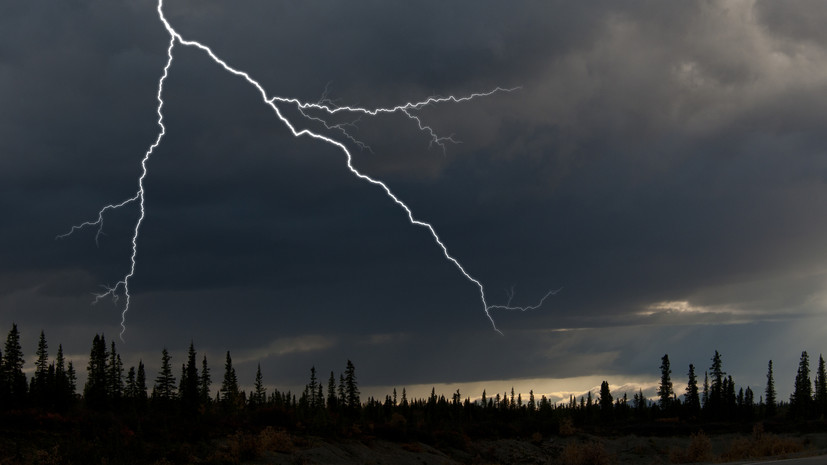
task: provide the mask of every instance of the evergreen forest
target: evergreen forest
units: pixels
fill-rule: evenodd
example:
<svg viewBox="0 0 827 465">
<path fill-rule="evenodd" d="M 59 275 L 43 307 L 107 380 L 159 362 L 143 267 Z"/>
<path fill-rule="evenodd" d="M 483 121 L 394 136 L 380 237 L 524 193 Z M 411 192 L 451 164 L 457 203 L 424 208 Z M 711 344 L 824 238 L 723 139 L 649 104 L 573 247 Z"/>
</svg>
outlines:
<svg viewBox="0 0 827 465">
<path fill-rule="evenodd" d="M 191 342 L 185 359 L 174 361 L 165 347 L 159 352 L 160 370 L 148 374 L 143 362 L 125 368 L 114 341 L 107 341 L 102 334 L 92 338 L 87 367 L 78 367 L 65 358 L 61 344 L 51 348 L 42 331 L 35 351 L 36 361 L 29 377 L 24 371 L 25 359 L 17 325 L 11 325 L 0 358 L 0 463 L 50 463 L 45 456 L 59 463 L 240 463 L 257 455 L 256 441 L 268 434 L 271 441 L 306 435 L 343 439 L 377 438 L 404 443 L 412 441 L 461 448 L 468 440 L 566 435 L 585 430 L 594 434 L 688 435 L 700 432 L 750 431 L 757 422 L 770 431 L 808 430 L 827 431 L 827 376 L 824 358 L 819 355 L 813 373 L 808 352 L 802 352 L 795 380 L 780 380 L 794 387 L 790 399 L 778 399 L 772 361 L 767 361 L 766 385 L 758 387 L 740 387 L 725 369 L 722 354 L 715 350 L 704 366 L 690 365 L 673 370 L 667 353 L 660 358 L 657 396 L 649 399 L 641 392 L 611 392 L 609 382 L 604 380 L 598 392 L 554 403 L 543 395 L 510 392 L 452 393 L 448 397 L 433 390 L 427 398 L 411 398 L 404 388 L 387 393 L 383 398 L 361 397 L 355 364 L 347 359 L 342 372 L 320 373 L 310 366 L 307 383 L 300 393 L 267 388 L 260 365 L 249 392 L 241 389 L 229 350 L 220 361 L 208 361 Z M 86 369 L 86 382 L 79 386 L 77 370 Z"/>
</svg>

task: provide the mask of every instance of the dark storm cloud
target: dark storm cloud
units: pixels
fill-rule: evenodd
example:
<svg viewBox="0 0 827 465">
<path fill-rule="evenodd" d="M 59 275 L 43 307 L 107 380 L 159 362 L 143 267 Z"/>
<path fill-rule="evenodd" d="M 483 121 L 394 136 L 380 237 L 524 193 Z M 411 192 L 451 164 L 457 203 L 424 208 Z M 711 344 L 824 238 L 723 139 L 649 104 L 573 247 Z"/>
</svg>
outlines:
<svg viewBox="0 0 827 465">
<path fill-rule="evenodd" d="M 232 66 L 248 71 L 273 94 L 314 100 L 326 90 L 338 104 L 391 105 L 436 94 L 480 92 L 498 85 L 522 89 L 459 105 L 440 105 L 420 112 L 425 122 L 463 142 L 440 151 L 404 117 L 361 118 L 353 129 L 374 151 L 353 149 L 355 166 L 386 181 L 421 219 L 432 222 L 452 254 L 486 286 L 490 303 L 503 303 L 514 285 L 516 304 L 530 304 L 551 288 L 564 287 L 542 309 L 524 313 L 493 312 L 506 337 L 493 333 L 474 287 L 446 260 L 425 229 L 411 226 L 401 211 L 380 190 L 351 176 L 339 150 L 308 139 L 294 140 L 248 84 L 222 70 L 200 51 L 175 45 L 175 60 L 164 88 L 166 136 L 151 159 L 126 349 L 134 359 L 152 357 L 163 344 L 180 351 L 191 338 L 216 361 L 228 347 L 238 354 L 240 373 L 251 379 L 258 358 L 278 382 L 300 385 L 309 365 L 340 370 L 345 358 L 353 358 L 369 383 L 471 382 L 482 379 L 655 373 L 658 354 L 674 351 L 676 360 L 705 364 L 712 346 L 746 366 L 749 354 L 727 333 L 771 335 L 771 328 L 799 329 L 823 309 L 825 215 L 827 75 L 820 3 L 776 3 L 548 2 L 459 2 L 288 3 L 267 1 L 232 6 L 216 2 L 167 2 L 168 19 L 185 37 L 207 43 Z M 54 242 L 71 225 L 94 217 L 98 207 L 133 195 L 143 153 L 156 136 L 155 94 L 169 40 L 150 2 L 33 2 L 2 7 L 0 25 L 0 216 L 0 323 L 21 322 L 32 345 L 40 327 L 81 355 L 94 332 L 118 333 L 119 308 L 88 302 L 98 283 L 113 284 L 126 272 L 136 207 L 108 215 L 99 248 L 91 230 Z M 756 357 L 777 358 L 794 340 L 766 345 Z"/>
</svg>

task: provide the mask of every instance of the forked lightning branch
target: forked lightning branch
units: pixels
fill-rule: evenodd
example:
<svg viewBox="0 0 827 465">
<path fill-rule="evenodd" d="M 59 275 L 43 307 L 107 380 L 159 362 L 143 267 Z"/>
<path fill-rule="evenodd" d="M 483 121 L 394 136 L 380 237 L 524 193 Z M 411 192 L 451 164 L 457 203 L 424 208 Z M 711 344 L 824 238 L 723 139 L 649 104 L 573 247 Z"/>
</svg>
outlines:
<svg viewBox="0 0 827 465">
<path fill-rule="evenodd" d="M 106 286 L 104 292 L 95 295 L 95 302 L 108 297 L 119 303 L 123 297 L 121 316 L 121 340 L 126 329 L 126 316 L 131 304 L 130 281 L 136 271 L 139 234 L 145 215 L 145 197 L 144 182 L 148 174 L 148 162 L 155 149 L 159 146 L 166 132 L 163 119 L 163 95 L 164 85 L 173 63 L 173 53 L 177 44 L 202 50 L 218 65 L 228 72 L 245 80 L 258 91 L 264 104 L 270 107 L 277 117 L 290 131 L 294 137 L 308 137 L 339 148 L 345 156 L 347 167 L 354 176 L 378 187 L 397 205 L 403 210 L 411 224 L 422 227 L 428 231 L 446 259 L 451 262 L 466 279 L 477 287 L 484 311 L 494 330 L 500 332 L 491 314 L 491 310 L 509 310 L 524 311 L 538 308 L 554 291 L 547 292 L 537 304 L 530 306 L 511 306 L 510 301 L 504 305 L 492 305 L 487 302 L 484 286 L 466 270 L 456 258 L 452 256 L 432 225 L 415 217 L 409 207 L 393 193 L 386 184 L 357 170 L 353 165 L 352 156 L 346 145 L 330 136 L 304 129 L 299 129 L 283 115 L 279 105 L 294 106 L 305 119 L 322 125 L 331 132 L 339 135 L 360 148 L 367 146 L 348 133 L 346 124 L 333 124 L 324 118 L 340 114 L 371 117 L 394 113 L 402 113 L 430 137 L 430 143 L 438 145 L 444 150 L 446 142 L 456 142 L 452 137 L 439 136 L 435 130 L 423 122 L 416 112 L 424 107 L 439 103 L 459 103 L 501 92 L 509 92 L 515 89 L 496 88 L 487 92 L 458 97 L 431 97 L 418 102 L 409 102 L 393 107 L 372 109 L 335 105 L 327 98 L 311 104 L 297 99 L 269 95 L 261 85 L 248 74 L 232 67 L 213 53 L 210 48 L 198 42 L 184 39 L 172 26 L 163 13 L 163 0 L 158 0 L 157 11 L 160 19 L 170 36 L 166 63 L 157 88 L 157 111 L 159 131 L 155 140 L 146 151 L 141 161 L 141 170 L 135 195 L 120 202 L 106 205 L 99 210 L 96 218 L 74 226 L 66 233 L 57 237 L 64 238 L 81 229 L 92 227 L 96 228 L 95 240 L 98 241 L 103 230 L 104 217 L 107 212 L 137 203 L 140 211 L 133 232 L 129 271 L 113 286 Z"/>
</svg>

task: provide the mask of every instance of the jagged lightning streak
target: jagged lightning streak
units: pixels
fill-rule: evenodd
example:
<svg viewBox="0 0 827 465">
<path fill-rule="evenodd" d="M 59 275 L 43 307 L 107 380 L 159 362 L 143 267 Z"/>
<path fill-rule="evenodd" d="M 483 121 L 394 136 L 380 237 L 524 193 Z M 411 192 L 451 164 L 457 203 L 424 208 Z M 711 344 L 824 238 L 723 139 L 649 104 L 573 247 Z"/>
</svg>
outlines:
<svg viewBox="0 0 827 465">
<path fill-rule="evenodd" d="M 208 54 L 211 59 L 230 73 L 243 78 L 258 90 L 264 103 L 269 106 L 295 137 L 307 136 L 338 147 L 345 154 L 348 168 L 355 176 L 381 188 L 390 199 L 405 211 L 410 223 L 427 229 L 447 260 L 454 264 L 464 277 L 477 286 L 485 313 L 495 331 L 501 334 L 491 314 L 491 310 L 510 310 L 525 311 L 539 308 L 548 297 L 560 290 L 548 291 L 536 305 L 519 307 L 510 305 L 511 297 L 506 305 L 488 305 L 484 288 L 481 282 L 468 273 L 456 258 L 451 255 L 431 224 L 414 218 L 411 209 L 395 195 L 386 184 L 359 171 L 352 164 L 352 155 L 344 144 L 324 135 L 305 129 L 298 130 L 281 112 L 275 102 L 295 105 L 304 118 L 321 123 L 328 130 L 337 130 L 362 149 L 368 147 L 348 134 L 343 124 L 330 125 L 322 118 L 308 114 L 306 110 L 317 110 L 330 115 L 346 112 L 375 116 L 380 114 L 401 112 L 416 122 L 419 129 L 429 134 L 432 144 L 438 145 L 445 151 L 444 142 L 458 142 L 451 137 L 441 137 L 429 126 L 424 124 L 419 117 L 411 112 L 432 104 L 447 102 L 458 103 L 500 92 L 509 92 L 513 90 L 498 87 L 488 92 L 471 94 L 463 97 L 431 97 L 425 100 L 389 108 L 366 109 L 358 107 L 334 106 L 325 93 L 317 103 L 306 103 L 296 99 L 275 96 L 270 98 L 264 88 L 247 73 L 233 68 L 213 53 L 210 48 L 198 42 L 184 39 L 170 24 L 163 13 L 163 0 L 159 0 L 157 10 L 160 19 L 170 36 L 170 42 L 167 52 L 168 59 L 159 82 L 157 96 L 158 104 L 157 108 L 159 131 L 155 141 L 147 150 L 141 162 L 142 171 L 138 181 L 138 189 L 135 195 L 119 203 L 107 205 L 100 209 L 96 220 L 73 226 L 67 233 L 57 236 L 63 238 L 83 228 L 97 226 L 95 238 L 96 244 L 102 232 L 104 214 L 108 211 L 117 209 L 137 201 L 141 210 L 135 226 L 132 241 L 131 265 L 128 273 L 113 286 L 105 288 L 105 292 L 96 295 L 95 302 L 110 295 L 117 303 L 120 289 L 125 297 L 124 307 L 121 314 L 121 340 L 126 329 L 125 322 L 130 303 L 129 280 L 135 275 L 138 239 L 141 225 L 145 217 L 143 182 L 148 172 L 147 162 L 167 131 L 163 123 L 163 87 L 173 61 L 173 51 L 176 41 L 183 45 L 197 48 Z"/>
<path fill-rule="evenodd" d="M 146 151 L 141 162 L 141 173 L 138 180 L 138 189 L 135 195 L 119 203 L 106 205 L 98 213 L 97 220 L 85 222 L 74 226 L 66 233 L 56 237 L 65 238 L 80 229 L 90 226 L 97 226 L 95 241 L 98 245 L 99 238 L 103 231 L 103 215 L 109 210 L 114 210 L 136 201 L 139 203 L 140 213 L 135 225 L 132 241 L 132 252 L 130 257 L 131 265 L 129 271 L 124 278 L 111 287 L 105 286 L 106 291 L 95 295 L 94 303 L 110 295 L 116 303 L 119 298 L 118 289 L 122 289 L 125 299 L 124 307 L 121 313 L 121 328 L 120 337 L 123 342 L 123 335 L 126 329 L 125 322 L 131 299 L 129 291 L 129 280 L 135 274 L 137 251 L 137 242 L 141 226 L 145 217 L 144 196 L 144 180 L 148 172 L 147 163 L 154 150 L 158 147 L 166 131 L 163 121 L 163 115 L 162 111 L 164 103 L 162 96 L 164 83 L 168 76 L 173 60 L 173 50 L 175 42 L 175 37 L 171 35 L 167 53 L 167 61 L 163 69 L 163 73 L 159 81 L 157 93 L 158 106 L 156 110 L 158 117 L 157 123 L 160 128 L 155 140 Z M 159 3 L 159 11 L 162 4 Z"/>
</svg>

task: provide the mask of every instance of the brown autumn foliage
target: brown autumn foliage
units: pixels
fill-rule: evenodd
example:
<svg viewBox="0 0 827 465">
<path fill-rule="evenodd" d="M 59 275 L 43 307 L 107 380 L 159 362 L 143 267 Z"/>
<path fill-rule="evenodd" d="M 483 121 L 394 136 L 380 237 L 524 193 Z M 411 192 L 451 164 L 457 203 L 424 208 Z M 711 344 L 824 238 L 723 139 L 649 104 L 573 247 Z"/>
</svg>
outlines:
<svg viewBox="0 0 827 465">
<path fill-rule="evenodd" d="M 711 439 L 701 430 L 699 433 L 691 435 L 690 443 L 685 450 L 676 450 L 670 451 L 669 458 L 671 463 L 692 463 L 709 461 L 713 460 Z"/>
<path fill-rule="evenodd" d="M 612 463 L 611 457 L 606 451 L 602 443 L 595 441 L 591 441 L 586 443 L 574 442 L 569 442 L 563 449 L 559 457 L 560 463 L 564 465 L 608 465 Z"/>
<path fill-rule="evenodd" d="M 730 444 L 728 450 L 721 455 L 721 461 L 732 461 L 766 457 L 786 455 L 800 452 L 804 449 L 804 445 L 801 440 L 787 437 L 781 437 L 774 434 L 764 432 L 762 424 L 757 424 L 753 429 L 753 433 L 751 437 L 747 438 L 736 438 Z"/>
</svg>

